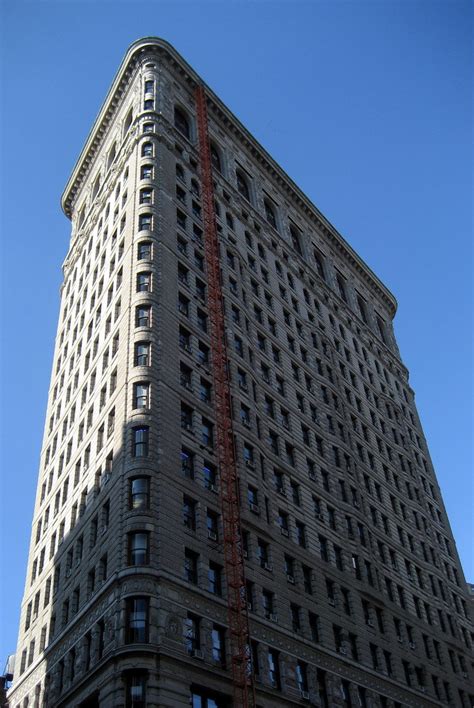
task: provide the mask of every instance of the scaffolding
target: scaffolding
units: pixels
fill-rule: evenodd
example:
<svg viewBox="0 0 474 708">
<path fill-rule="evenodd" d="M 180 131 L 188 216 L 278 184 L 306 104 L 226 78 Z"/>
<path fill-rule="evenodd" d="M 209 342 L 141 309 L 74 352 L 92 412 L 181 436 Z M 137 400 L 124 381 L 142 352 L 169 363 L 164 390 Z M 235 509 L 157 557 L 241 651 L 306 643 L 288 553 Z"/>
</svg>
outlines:
<svg viewBox="0 0 474 708">
<path fill-rule="evenodd" d="M 218 235 L 216 223 L 214 191 L 208 123 L 207 100 L 204 86 L 198 85 L 195 93 L 197 114 L 204 225 L 204 243 L 208 282 L 208 306 L 210 327 L 211 349 L 216 419 L 216 437 L 217 455 L 220 478 L 220 494 L 223 530 L 223 543 L 224 565 L 227 584 L 228 618 L 231 652 L 234 708 L 254 708 L 256 704 L 251 651 L 240 516 L 240 505 L 233 432 L 230 385 L 227 355 L 224 309 Z"/>
</svg>

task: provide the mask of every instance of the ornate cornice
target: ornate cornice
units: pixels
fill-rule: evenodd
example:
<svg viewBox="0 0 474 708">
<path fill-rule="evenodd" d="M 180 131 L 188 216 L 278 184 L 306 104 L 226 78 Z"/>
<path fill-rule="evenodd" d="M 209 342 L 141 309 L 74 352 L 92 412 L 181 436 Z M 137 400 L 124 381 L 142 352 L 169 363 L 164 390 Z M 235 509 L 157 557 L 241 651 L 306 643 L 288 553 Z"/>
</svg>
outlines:
<svg viewBox="0 0 474 708">
<path fill-rule="evenodd" d="M 64 213 L 71 219 L 73 202 L 95 158 L 99 146 L 110 125 L 122 97 L 129 85 L 130 80 L 142 57 L 157 54 L 167 59 L 173 67 L 189 85 L 192 92 L 198 83 L 205 85 L 209 103 L 209 113 L 226 126 L 252 156 L 315 226 L 320 234 L 324 235 L 332 246 L 344 257 L 385 305 L 393 318 L 397 308 L 396 299 L 339 233 L 285 172 L 205 83 L 201 78 L 171 45 L 161 38 L 147 37 L 136 41 L 128 49 L 84 146 L 62 196 L 61 203 Z"/>
</svg>

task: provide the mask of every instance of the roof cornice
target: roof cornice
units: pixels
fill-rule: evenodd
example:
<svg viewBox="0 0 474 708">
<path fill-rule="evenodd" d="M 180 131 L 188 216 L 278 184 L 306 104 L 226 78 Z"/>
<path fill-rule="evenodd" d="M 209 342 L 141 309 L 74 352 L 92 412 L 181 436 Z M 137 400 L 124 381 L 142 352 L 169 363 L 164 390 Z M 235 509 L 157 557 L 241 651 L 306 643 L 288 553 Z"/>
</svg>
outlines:
<svg viewBox="0 0 474 708">
<path fill-rule="evenodd" d="M 394 296 L 377 277 L 343 237 L 243 125 L 176 50 L 165 40 L 155 37 L 145 37 L 134 42 L 129 48 L 120 66 L 64 190 L 61 200 L 62 210 L 71 219 L 72 204 L 87 171 L 94 158 L 102 137 L 106 132 L 119 101 L 124 92 L 141 56 L 150 50 L 154 50 L 164 54 L 187 81 L 192 89 L 198 84 L 204 84 L 210 103 L 209 108 L 241 141 L 253 156 L 272 176 L 324 234 L 340 254 L 344 255 L 384 302 L 393 318 L 397 308 L 397 302 Z"/>
</svg>

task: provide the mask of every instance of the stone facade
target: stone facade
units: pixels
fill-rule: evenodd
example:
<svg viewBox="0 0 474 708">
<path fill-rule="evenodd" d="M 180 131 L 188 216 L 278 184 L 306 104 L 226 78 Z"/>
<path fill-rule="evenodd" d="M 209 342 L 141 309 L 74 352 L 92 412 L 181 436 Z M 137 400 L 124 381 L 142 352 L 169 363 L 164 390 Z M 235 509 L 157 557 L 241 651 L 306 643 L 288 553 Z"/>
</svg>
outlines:
<svg viewBox="0 0 474 708">
<path fill-rule="evenodd" d="M 226 603 L 209 336 L 194 93 L 198 76 L 165 41 L 145 38 L 130 47 L 64 193 L 63 208 L 72 221 L 71 245 L 64 264 L 64 282 L 17 652 L 16 674 L 9 698 L 11 708 L 29 706 L 190 706 L 231 706 L 232 698 Z M 469 706 L 473 705 L 469 602 L 464 577 L 392 326 L 395 298 L 210 90 L 209 112 L 233 410 L 254 671 L 258 706 Z"/>
</svg>

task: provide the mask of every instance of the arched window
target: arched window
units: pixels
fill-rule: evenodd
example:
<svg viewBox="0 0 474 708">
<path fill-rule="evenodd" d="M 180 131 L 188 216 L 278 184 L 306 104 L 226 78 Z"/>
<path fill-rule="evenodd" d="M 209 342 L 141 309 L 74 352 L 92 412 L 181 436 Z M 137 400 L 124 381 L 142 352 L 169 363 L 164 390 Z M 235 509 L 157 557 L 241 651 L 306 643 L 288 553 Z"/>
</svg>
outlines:
<svg viewBox="0 0 474 708">
<path fill-rule="evenodd" d="M 99 190 L 101 181 L 100 174 L 98 174 L 94 183 L 92 191 L 92 199 L 95 199 Z"/>
<path fill-rule="evenodd" d="M 116 143 L 115 141 L 109 151 L 107 159 L 107 171 L 113 163 L 115 159 L 116 155 Z"/>
<path fill-rule="evenodd" d="M 124 123 L 123 132 L 123 136 L 124 138 L 131 126 L 133 118 L 133 111 L 134 110 L 130 109 L 127 115 Z"/>
<path fill-rule="evenodd" d="M 244 174 L 241 170 L 236 171 L 237 186 L 239 193 L 246 199 L 250 202 L 250 191 L 247 177 Z"/>
<path fill-rule="evenodd" d="M 302 247 L 301 242 L 301 232 L 294 226 L 290 224 L 290 231 L 292 243 L 294 249 L 299 255 L 303 255 Z"/>
<path fill-rule="evenodd" d="M 188 118 L 182 109 L 175 107 L 174 112 L 174 125 L 186 138 L 190 139 L 190 127 Z"/>
<path fill-rule="evenodd" d="M 218 171 L 218 172 L 222 173 L 222 168 L 220 155 L 218 150 L 215 145 L 211 142 L 210 149 L 212 167 Z"/>
<path fill-rule="evenodd" d="M 323 259 L 316 249 L 314 249 L 313 254 L 315 262 L 316 270 L 319 276 L 325 281 L 326 279 L 323 263 Z"/>
<path fill-rule="evenodd" d="M 265 216 L 267 221 L 273 228 L 277 229 L 277 225 L 275 208 L 273 204 L 271 203 L 269 199 L 265 198 L 264 200 Z"/>
</svg>

